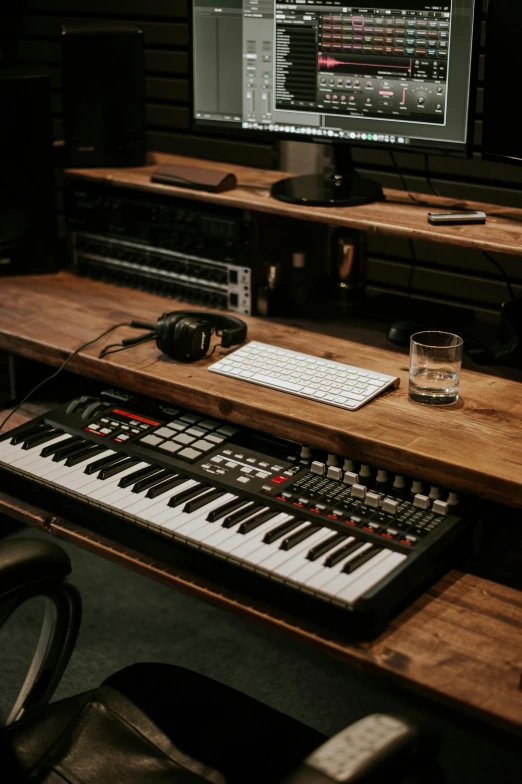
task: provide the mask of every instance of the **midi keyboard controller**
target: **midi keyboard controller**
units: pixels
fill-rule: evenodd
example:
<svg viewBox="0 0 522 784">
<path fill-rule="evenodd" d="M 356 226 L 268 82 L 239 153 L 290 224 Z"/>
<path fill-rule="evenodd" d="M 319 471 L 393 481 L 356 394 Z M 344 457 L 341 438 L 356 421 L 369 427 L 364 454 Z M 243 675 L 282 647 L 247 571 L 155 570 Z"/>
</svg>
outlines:
<svg viewBox="0 0 522 784">
<path fill-rule="evenodd" d="M 203 414 L 117 390 L 108 390 L 95 397 L 84 395 L 0 437 L 0 484 L 34 503 L 43 499 L 49 510 L 135 546 L 166 561 L 188 555 L 200 564 L 202 575 L 215 575 L 215 567 L 226 585 L 249 585 L 257 598 L 274 596 L 293 609 L 300 607 L 322 621 L 331 617 L 348 635 L 372 636 L 424 586 L 447 569 L 467 537 L 467 527 L 456 512 L 457 495 L 356 461 L 317 453 L 307 447 L 229 424 Z"/>
</svg>

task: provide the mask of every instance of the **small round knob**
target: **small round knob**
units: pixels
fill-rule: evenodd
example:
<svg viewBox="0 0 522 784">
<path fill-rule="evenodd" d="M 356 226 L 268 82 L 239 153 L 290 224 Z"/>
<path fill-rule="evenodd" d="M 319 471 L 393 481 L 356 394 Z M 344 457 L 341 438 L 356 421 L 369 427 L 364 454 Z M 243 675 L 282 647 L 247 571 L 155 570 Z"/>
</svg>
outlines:
<svg viewBox="0 0 522 784">
<path fill-rule="evenodd" d="M 343 464 L 343 470 L 349 472 L 353 472 L 354 466 L 354 461 L 351 459 L 345 458 Z"/>
<path fill-rule="evenodd" d="M 308 459 L 312 457 L 312 449 L 309 447 L 303 445 L 301 448 L 300 457 L 304 459 Z"/>
<path fill-rule="evenodd" d="M 327 465 L 330 466 L 336 466 L 338 462 L 338 457 L 334 454 L 328 454 L 327 461 Z"/>
<path fill-rule="evenodd" d="M 376 480 L 379 483 L 386 483 L 388 480 L 388 475 L 387 471 L 382 469 L 378 469 L 377 473 Z"/>
<path fill-rule="evenodd" d="M 440 488 L 437 486 L 431 486 L 429 494 L 429 498 L 432 500 L 436 500 L 440 498 Z"/>
<path fill-rule="evenodd" d="M 361 466 L 359 472 L 359 476 L 362 478 L 366 478 L 371 477 L 371 469 L 369 465 L 361 464 Z"/>
<path fill-rule="evenodd" d="M 422 494 L 423 490 L 423 487 L 422 482 L 418 481 L 419 480 L 414 480 L 412 483 L 411 490 L 412 494 Z"/>
<path fill-rule="evenodd" d="M 454 492 L 449 492 L 447 500 L 448 505 L 451 506 L 456 506 L 459 504 L 459 500 L 458 493 Z"/>
<path fill-rule="evenodd" d="M 396 474 L 394 478 L 393 487 L 396 489 L 403 489 L 405 486 L 405 480 L 403 475 L 397 474 Z"/>
</svg>

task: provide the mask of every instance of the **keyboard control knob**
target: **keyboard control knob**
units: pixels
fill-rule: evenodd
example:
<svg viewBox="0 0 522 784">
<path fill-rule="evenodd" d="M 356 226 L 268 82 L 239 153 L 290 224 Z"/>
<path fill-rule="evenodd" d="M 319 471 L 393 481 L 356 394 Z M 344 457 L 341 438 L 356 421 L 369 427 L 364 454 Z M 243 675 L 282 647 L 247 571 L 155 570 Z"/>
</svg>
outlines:
<svg viewBox="0 0 522 784">
<path fill-rule="evenodd" d="M 459 498 L 457 493 L 455 492 L 449 492 L 447 500 L 448 505 L 451 506 L 457 506 L 459 503 Z"/>
<path fill-rule="evenodd" d="M 309 447 L 303 445 L 301 448 L 300 457 L 303 459 L 310 459 L 312 456 L 312 449 Z"/>
<path fill-rule="evenodd" d="M 379 483 L 386 483 L 388 480 L 388 475 L 387 471 L 382 469 L 378 469 L 377 473 L 376 480 Z"/>
<path fill-rule="evenodd" d="M 356 498 L 364 500 L 364 499 L 366 495 L 366 487 L 362 485 L 357 484 L 353 485 L 351 496 L 352 498 Z"/>
<path fill-rule="evenodd" d="M 360 477 L 369 478 L 372 474 L 371 469 L 369 465 L 361 464 L 359 472 Z"/>
<path fill-rule="evenodd" d="M 447 503 L 443 501 L 439 500 L 434 500 L 432 507 L 432 511 L 439 515 L 447 515 L 449 511 L 449 508 Z"/>
<path fill-rule="evenodd" d="M 340 481 L 343 477 L 343 473 L 341 468 L 333 466 L 329 466 L 327 473 L 328 478 Z"/>
<path fill-rule="evenodd" d="M 344 483 L 348 484 L 349 485 L 357 485 L 359 482 L 359 477 L 357 473 L 353 472 L 346 472 L 344 476 Z"/>
<path fill-rule="evenodd" d="M 414 494 L 421 494 L 423 491 L 423 486 L 421 481 L 415 480 L 412 483 L 411 489 L 411 493 Z"/>
<path fill-rule="evenodd" d="M 399 504 L 395 499 L 389 498 L 384 498 L 382 506 L 382 511 L 388 514 L 394 515 L 397 514 Z"/>
<path fill-rule="evenodd" d="M 397 474 L 396 474 L 394 479 L 393 486 L 396 489 L 403 489 L 405 486 L 405 480 L 403 475 Z"/>
<path fill-rule="evenodd" d="M 428 509 L 430 505 L 430 501 L 429 497 L 421 494 L 416 494 L 413 501 L 413 507 L 424 510 Z"/>
<path fill-rule="evenodd" d="M 379 508 L 380 502 L 380 497 L 377 493 L 371 492 L 367 492 L 365 498 L 365 504 L 370 507 Z M 353 496 L 353 490 L 352 493 Z"/>
<path fill-rule="evenodd" d="M 327 463 L 328 466 L 337 466 L 338 462 L 338 457 L 334 454 L 328 454 Z"/>
<path fill-rule="evenodd" d="M 354 466 L 354 461 L 351 459 L 346 458 L 344 461 L 343 466 L 343 470 L 346 472 L 353 472 Z"/>
<path fill-rule="evenodd" d="M 311 472 L 318 475 L 324 475 L 326 472 L 326 467 L 324 463 L 322 462 L 317 461 L 313 461 L 311 465 Z"/>
<path fill-rule="evenodd" d="M 440 488 L 437 486 L 431 486 L 430 490 L 429 497 L 432 500 L 436 500 L 440 498 Z"/>
</svg>

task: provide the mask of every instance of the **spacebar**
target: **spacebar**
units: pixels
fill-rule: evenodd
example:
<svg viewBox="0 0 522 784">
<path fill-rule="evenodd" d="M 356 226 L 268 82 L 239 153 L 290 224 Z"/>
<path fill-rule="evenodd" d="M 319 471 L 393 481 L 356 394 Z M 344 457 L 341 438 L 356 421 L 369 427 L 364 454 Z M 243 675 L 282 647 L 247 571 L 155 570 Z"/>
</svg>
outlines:
<svg viewBox="0 0 522 784">
<path fill-rule="evenodd" d="M 251 381 L 259 381 L 277 387 L 291 391 L 297 392 L 301 390 L 304 386 L 296 384 L 287 381 L 260 374 L 253 374 Z"/>
</svg>

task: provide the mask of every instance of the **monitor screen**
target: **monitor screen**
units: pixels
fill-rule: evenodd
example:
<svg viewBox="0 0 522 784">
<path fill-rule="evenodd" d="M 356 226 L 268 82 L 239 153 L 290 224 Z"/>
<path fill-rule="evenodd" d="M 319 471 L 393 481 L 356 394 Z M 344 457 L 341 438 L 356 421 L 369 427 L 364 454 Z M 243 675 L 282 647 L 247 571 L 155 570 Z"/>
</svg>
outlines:
<svg viewBox="0 0 522 784">
<path fill-rule="evenodd" d="M 469 111 L 474 102 L 475 4 L 475 0 L 445 0 L 443 5 L 419 0 L 399 0 L 399 5 L 348 6 L 339 0 L 222 0 L 193 0 L 192 16 L 193 96 L 193 122 L 195 130 L 240 133 L 244 135 L 271 134 L 297 139 L 345 140 L 354 144 L 374 144 L 422 148 L 429 151 L 464 152 L 469 141 Z"/>
</svg>

